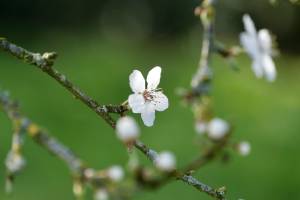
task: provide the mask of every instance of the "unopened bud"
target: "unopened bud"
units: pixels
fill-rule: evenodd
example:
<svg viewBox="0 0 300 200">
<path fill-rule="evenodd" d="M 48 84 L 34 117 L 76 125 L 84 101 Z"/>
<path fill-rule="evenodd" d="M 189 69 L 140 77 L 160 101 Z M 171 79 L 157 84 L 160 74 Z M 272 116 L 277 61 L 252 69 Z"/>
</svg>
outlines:
<svg viewBox="0 0 300 200">
<path fill-rule="evenodd" d="M 155 164 L 157 168 L 163 171 L 165 171 L 169 172 L 175 169 L 176 163 L 176 159 L 173 153 L 169 152 L 165 151 L 167 152 L 163 152 L 157 155 L 159 156 L 155 159 Z"/>
<path fill-rule="evenodd" d="M 215 118 L 211 120 L 208 125 L 207 128 L 208 135 L 211 139 L 218 140 L 222 139 L 225 135 L 229 133 L 230 129 L 230 127 L 228 123 L 224 120 L 219 118 Z"/>
<path fill-rule="evenodd" d="M 109 168 L 107 172 L 107 174 L 108 178 L 115 182 L 118 182 L 122 180 L 124 176 L 124 172 L 122 167 L 118 166 L 113 166 Z"/>
<path fill-rule="evenodd" d="M 127 117 L 122 117 L 117 121 L 116 128 L 118 138 L 124 142 L 127 143 L 136 139 L 137 138 L 138 138 L 140 131 L 139 133 L 139 128 L 137 124 L 133 118 L 126 116 Z"/>
</svg>

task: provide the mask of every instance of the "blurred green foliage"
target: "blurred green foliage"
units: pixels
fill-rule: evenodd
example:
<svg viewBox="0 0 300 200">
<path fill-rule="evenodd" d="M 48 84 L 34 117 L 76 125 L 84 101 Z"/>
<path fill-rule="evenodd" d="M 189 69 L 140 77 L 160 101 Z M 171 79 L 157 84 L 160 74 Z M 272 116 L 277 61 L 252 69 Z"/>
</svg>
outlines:
<svg viewBox="0 0 300 200">
<path fill-rule="evenodd" d="M 300 134 L 300 110 L 299 59 L 284 54 L 276 60 L 279 76 L 274 85 L 255 78 L 250 68 L 250 62 L 245 56 L 236 60 L 241 70 L 235 73 L 224 60 L 216 56 L 213 62 L 215 79 L 213 85 L 214 104 L 216 114 L 230 121 L 235 126 L 234 139 L 250 140 L 253 151 L 249 157 L 243 158 L 233 153 L 229 163 L 225 165 L 218 160 L 202 169 L 195 175 L 204 182 L 216 187 L 225 185 L 228 189 L 228 199 L 270 199 L 274 200 L 291 199 L 300 199 L 299 187 L 300 173 L 299 174 L 300 161 L 298 157 Z M 174 94 L 177 87 L 189 87 L 190 78 L 196 69 L 200 48 L 200 37 L 187 35 L 184 39 L 163 45 L 154 43 L 135 43 L 130 40 L 101 38 L 91 35 L 76 34 L 64 35 L 55 34 L 51 35 L 43 35 L 32 40 L 9 39 L 33 51 L 41 52 L 55 50 L 60 54 L 55 66 L 89 94 L 103 104 L 123 102 L 129 95 L 128 77 L 132 70 L 137 68 L 146 73 L 152 66 L 161 65 L 163 69 L 161 84 L 170 100 L 170 107 L 166 112 L 158 113 L 154 128 L 144 127 L 139 116 L 134 114 L 142 128 L 142 140 L 159 151 L 164 150 L 174 151 L 181 167 L 196 156 L 199 150 L 194 140 L 196 136 L 192 113 L 182 105 L 179 97 Z M 71 148 L 89 164 L 95 167 L 101 168 L 116 164 L 126 164 L 128 156 L 124 147 L 116 138 L 115 134 L 107 124 L 85 106 L 76 100 L 52 79 L 33 67 L 23 63 L 4 52 L 0 52 L 1 87 L 10 90 L 14 99 L 19 99 L 23 113 L 44 127 L 56 137 Z M 64 164 L 49 154 L 28 138 L 25 145 L 25 155 L 29 163 L 24 172 L 17 177 L 14 193 L 9 197 L 0 189 L 0 199 L 6 200 L 73 199 L 71 189 L 72 185 L 69 173 Z M 211 199 L 192 188 L 176 181 L 159 190 L 138 193 L 135 198 L 144 200 L 157 199 Z M 12 132 L 10 123 L 3 113 L 0 113 L 0 162 L 3 163 L 10 146 Z M 0 188 L 4 188 L 5 167 L 0 164 Z"/>
</svg>

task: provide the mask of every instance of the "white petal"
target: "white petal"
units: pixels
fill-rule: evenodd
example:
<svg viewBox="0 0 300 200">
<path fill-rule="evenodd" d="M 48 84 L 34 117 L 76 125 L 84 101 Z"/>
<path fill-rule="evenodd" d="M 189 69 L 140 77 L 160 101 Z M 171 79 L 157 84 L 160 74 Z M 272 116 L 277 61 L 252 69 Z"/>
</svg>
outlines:
<svg viewBox="0 0 300 200">
<path fill-rule="evenodd" d="M 145 89 L 145 80 L 141 72 L 137 70 L 135 70 L 130 74 L 129 78 L 130 86 L 133 92 L 138 93 L 140 93 L 144 91 Z"/>
<path fill-rule="evenodd" d="M 161 72 L 161 67 L 157 66 L 153 68 L 149 71 L 149 72 L 147 76 L 147 89 L 150 90 L 156 89 L 160 82 Z"/>
<path fill-rule="evenodd" d="M 277 73 L 276 70 L 275 65 L 271 57 L 272 56 L 267 55 L 263 55 L 262 58 L 262 63 L 264 71 L 264 74 L 267 80 L 271 82 L 275 80 L 276 78 Z"/>
<path fill-rule="evenodd" d="M 254 73 L 257 78 L 262 78 L 264 73 L 263 67 L 261 63 L 261 58 L 259 57 L 258 59 L 254 60 L 253 59 L 252 65 L 252 69 Z"/>
<path fill-rule="evenodd" d="M 169 106 L 168 98 L 161 92 L 155 92 L 153 101 L 150 102 L 154 105 L 156 111 L 162 111 L 166 110 Z"/>
<path fill-rule="evenodd" d="M 143 121 L 145 125 L 149 127 L 152 126 L 153 126 L 155 118 L 155 110 L 154 106 L 150 103 L 146 103 L 145 105 L 145 109 L 142 111 L 141 116 Z"/>
<path fill-rule="evenodd" d="M 252 59 L 254 59 L 258 57 L 259 55 L 259 46 L 257 41 L 257 37 L 255 36 L 253 36 L 245 32 L 240 34 L 240 42 L 243 47 L 248 54 L 251 58 Z"/>
<path fill-rule="evenodd" d="M 263 52 L 264 51 L 266 53 L 271 54 L 272 52 L 272 41 L 271 36 L 268 30 L 267 29 L 263 29 L 258 32 L 258 38 L 260 46 Z"/>
<path fill-rule="evenodd" d="M 248 14 L 244 14 L 246 15 L 243 15 L 243 19 L 244 27 L 248 34 L 249 33 L 251 35 L 256 35 L 256 29 L 254 23 L 251 18 Z"/>
<path fill-rule="evenodd" d="M 145 106 L 145 100 L 143 96 L 144 95 L 138 94 L 133 94 L 129 96 L 128 101 L 129 105 L 132 110 L 133 113 L 141 113 L 142 109 L 143 110 Z"/>
</svg>

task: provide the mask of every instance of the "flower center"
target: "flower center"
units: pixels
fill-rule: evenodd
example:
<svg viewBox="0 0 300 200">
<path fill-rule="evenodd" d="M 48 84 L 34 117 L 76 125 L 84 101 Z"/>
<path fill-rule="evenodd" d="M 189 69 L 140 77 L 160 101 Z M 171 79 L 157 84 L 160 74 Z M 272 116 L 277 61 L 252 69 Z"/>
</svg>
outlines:
<svg viewBox="0 0 300 200">
<path fill-rule="evenodd" d="M 152 101 L 154 97 L 153 94 L 153 92 L 146 90 L 145 90 L 143 94 L 143 96 L 146 102 L 147 101 Z"/>
</svg>

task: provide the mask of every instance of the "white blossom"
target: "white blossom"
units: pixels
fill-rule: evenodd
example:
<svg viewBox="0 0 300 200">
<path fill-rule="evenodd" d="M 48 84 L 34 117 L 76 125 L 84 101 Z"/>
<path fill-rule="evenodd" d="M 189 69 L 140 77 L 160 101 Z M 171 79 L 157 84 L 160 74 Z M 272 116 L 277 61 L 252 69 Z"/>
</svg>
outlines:
<svg viewBox="0 0 300 200">
<path fill-rule="evenodd" d="M 195 124 L 195 128 L 196 132 L 200 135 L 204 134 L 207 130 L 207 123 L 202 121 L 197 121 Z"/>
<path fill-rule="evenodd" d="M 248 54 L 252 60 L 252 68 L 256 76 L 256 77 L 260 78 L 265 77 L 269 81 L 275 81 L 277 73 L 274 62 L 273 63 L 272 55 L 274 52 L 272 48 L 272 40 L 269 31 L 265 29 L 262 29 L 257 32 L 254 23 L 248 14 L 243 16 L 243 23 L 246 31 L 240 34 L 240 41 L 245 50 Z"/>
<path fill-rule="evenodd" d="M 108 192 L 104 189 L 97 189 L 94 194 L 94 199 L 97 200 L 107 200 L 109 199 Z"/>
<path fill-rule="evenodd" d="M 124 142 L 128 142 L 134 140 L 139 137 L 140 132 L 139 128 L 137 124 L 133 118 L 126 116 L 127 117 L 122 117 L 117 121 L 116 128 L 118 138 Z"/>
<path fill-rule="evenodd" d="M 251 150 L 251 146 L 249 142 L 245 141 L 241 142 L 238 144 L 238 151 L 242 156 L 246 156 L 250 154 Z"/>
<path fill-rule="evenodd" d="M 91 178 L 95 176 L 96 172 L 95 170 L 91 168 L 88 168 L 84 170 L 84 174 L 87 178 Z"/>
<path fill-rule="evenodd" d="M 12 152 L 8 152 L 10 153 L 8 154 L 6 159 L 5 164 L 7 168 L 11 173 L 15 173 L 20 171 L 21 170 L 22 170 L 26 163 L 25 159 L 22 156 L 22 155 Z"/>
<path fill-rule="evenodd" d="M 109 168 L 107 172 L 107 174 L 108 178 L 115 182 L 118 182 L 122 180 L 124 176 L 124 172 L 122 167 L 120 166 L 113 166 Z"/>
<path fill-rule="evenodd" d="M 221 139 L 229 132 L 230 128 L 229 124 L 224 120 L 219 118 L 214 118 L 208 123 L 207 130 L 208 136 L 212 139 L 218 140 Z"/>
<path fill-rule="evenodd" d="M 167 171 L 168 172 L 174 170 L 176 165 L 176 159 L 172 152 L 164 151 L 166 152 L 161 152 L 155 160 L 155 164 L 157 168 L 163 171 Z"/>
<path fill-rule="evenodd" d="M 157 88 L 160 82 L 161 72 L 161 68 L 157 66 L 150 70 L 146 78 L 147 82 L 147 86 L 144 78 L 141 72 L 137 70 L 135 70 L 130 74 L 129 78 L 130 86 L 134 94 L 131 94 L 128 99 L 129 106 L 131 107 L 133 113 L 141 113 L 142 120 L 146 126 L 153 126 L 155 118 L 155 111 L 163 111 L 167 109 L 169 105 L 168 98 L 162 93 L 161 89 Z"/>
</svg>

